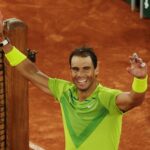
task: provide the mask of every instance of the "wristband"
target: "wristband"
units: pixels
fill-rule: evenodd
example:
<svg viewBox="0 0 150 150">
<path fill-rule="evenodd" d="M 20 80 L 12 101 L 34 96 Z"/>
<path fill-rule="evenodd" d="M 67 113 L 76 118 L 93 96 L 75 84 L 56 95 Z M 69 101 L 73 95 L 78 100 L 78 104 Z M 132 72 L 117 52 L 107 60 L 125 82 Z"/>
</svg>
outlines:
<svg viewBox="0 0 150 150">
<path fill-rule="evenodd" d="M 6 56 L 6 57 L 11 66 L 16 66 L 26 59 L 27 57 L 22 53 L 15 47 L 13 46 L 12 50 L 4 55 Z"/>
<path fill-rule="evenodd" d="M 134 78 L 132 85 L 132 90 L 137 93 L 144 93 L 147 89 L 148 85 L 147 84 L 148 78 L 148 74 L 144 79 L 140 79 L 135 77 Z"/>
</svg>

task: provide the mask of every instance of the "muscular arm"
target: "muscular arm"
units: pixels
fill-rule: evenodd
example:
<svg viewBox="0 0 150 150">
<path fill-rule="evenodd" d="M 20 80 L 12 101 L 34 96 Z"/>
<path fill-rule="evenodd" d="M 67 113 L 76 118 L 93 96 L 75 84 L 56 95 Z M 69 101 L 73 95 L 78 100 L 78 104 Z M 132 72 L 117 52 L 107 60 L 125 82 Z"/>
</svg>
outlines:
<svg viewBox="0 0 150 150">
<path fill-rule="evenodd" d="M 41 89 L 45 92 L 49 93 L 50 94 L 52 93 L 49 91 L 48 84 L 48 79 L 49 77 L 40 71 L 35 64 L 30 61 L 29 59 L 25 59 L 25 60 L 21 62 L 21 63 L 14 67 L 22 74 L 22 75 L 30 81 L 32 82 Z M 1 40 L 3 39 L 4 41 L 3 30 L 3 16 L 0 10 L 0 36 Z M 10 43 L 8 44 L 3 47 L 2 48 L 5 54 L 6 53 L 7 53 L 11 51 L 13 47 L 12 46 Z"/>
<path fill-rule="evenodd" d="M 51 94 L 51 93 L 48 87 L 48 83 L 49 77 L 45 74 L 40 71 L 35 64 L 30 61 L 29 59 L 25 59 L 25 60 L 16 66 L 15 65 L 16 70 L 18 70 L 23 76 L 34 84 L 38 87 L 45 92 L 49 94 Z M 11 51 L 12 47 L 12 46 L 13 45 L 9 44 L 5 46 L 4 45 L 3 50 L 6 54 L 7 53 L 10 51 Z"/>
<path fill-rule="evenodd" d="M 128 92 L 124 92 L 117 96 L 116 100 L 116 104 L 119 108 L 121 110 L 124 112 L 129 110 L 135 107 L 140 105 L 143 101 L 144 100 L 146 91 L 145 91 L 141 93 L 135 92 L 132 88 L 131 91 Z M 127 68 L 128 72 L 134 77 L 141 79 L 145 78 L 147 75 L 147 66 L 143 61 L 142 59 L 137 56 L 137 54 L 136 54 L 132 56 L 131 55 L 130 60 L 131 66 Z"/>
<path fill-rule="evenodd" d="M 145 96 L 145 93 L 139 94 L 132 91 L 130 92 L 124 92 L 117 96 L 116 101 L 117 106 L 118 106 L 121 111 L 125 112 L 135 107 L 140 105 L 140 103 L 141 105 L 143 101 Z"/>
<path fill-rule="evenodd" d="M 23 76 L 34 84 L 38 87 L 43 91 L 49 94 L 51 94 L 48 87 L 48 81 L 49 77 L 38 69 L 37 66 L 28 59 L 27 59 L 15 67 Z"/>
</svg>

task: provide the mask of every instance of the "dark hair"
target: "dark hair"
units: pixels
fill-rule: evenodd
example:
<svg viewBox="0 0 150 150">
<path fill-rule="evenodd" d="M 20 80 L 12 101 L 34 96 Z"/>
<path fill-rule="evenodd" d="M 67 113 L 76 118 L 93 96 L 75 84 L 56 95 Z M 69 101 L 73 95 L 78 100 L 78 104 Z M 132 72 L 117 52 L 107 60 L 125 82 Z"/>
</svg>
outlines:
<svg viewBox="0 0 150 150">
<path fill-rule="evenodd" d="M 73 56 L 88 57 L 89 55 L 91 59 L 95 69 L 97 66 L 97 57 L 93 50 L 93 48 L 83 47 L 79 48 L 75 48 L 77 49 L 73 50 L 69 57 L 69 63 L 71 67 L 71 61 Z"/>
</svg>

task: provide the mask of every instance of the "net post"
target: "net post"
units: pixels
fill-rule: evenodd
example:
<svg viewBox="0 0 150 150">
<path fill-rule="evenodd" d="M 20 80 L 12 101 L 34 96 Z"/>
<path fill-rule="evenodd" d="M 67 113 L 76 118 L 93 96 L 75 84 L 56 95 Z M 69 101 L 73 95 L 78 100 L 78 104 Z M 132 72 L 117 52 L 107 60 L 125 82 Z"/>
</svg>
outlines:
<svg viewBox="0 0 150 150">
<path fill-rule="evenodd" d="M 6 100 L 6 150 L 29 150 L 29 118 L 28 97 L 28 81 L 14 68 L 9 66 L 9 65 L 6 59 L 4 62 L 5 66 L 5 70 Z M 27 25 L 22 21 L 18 19 L 14 18 L 11 18 L 4 21 L 4 35 L 8 37 L 13 45 L 15 46 L 21 51 L 25 54 L 26 54 L 27 42 Z"/>
</svg>

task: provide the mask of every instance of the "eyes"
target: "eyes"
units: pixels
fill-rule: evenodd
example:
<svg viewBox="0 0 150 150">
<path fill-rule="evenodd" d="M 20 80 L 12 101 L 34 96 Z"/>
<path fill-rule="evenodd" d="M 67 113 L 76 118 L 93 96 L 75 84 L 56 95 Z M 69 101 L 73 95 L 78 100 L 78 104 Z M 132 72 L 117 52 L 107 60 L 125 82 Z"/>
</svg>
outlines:
<svg viewBox="0 0 150 150">
<path fill-rule="evenodd" d="M 86 66 L 81 69 L 77 67 L 71 67 L 71 70 L 76 73 L 80 71 L 87 72 L 91 70 L 91 67 L 90 66 Z"/>
</svg>

